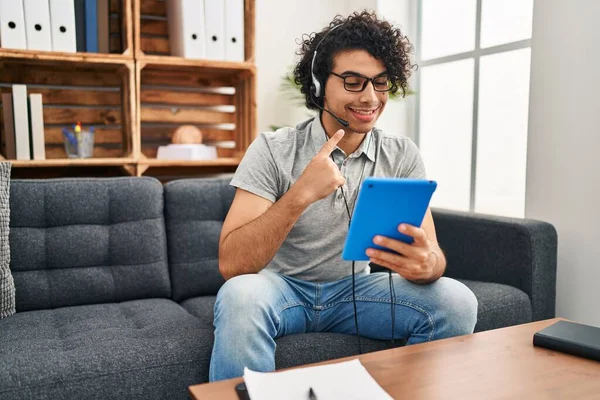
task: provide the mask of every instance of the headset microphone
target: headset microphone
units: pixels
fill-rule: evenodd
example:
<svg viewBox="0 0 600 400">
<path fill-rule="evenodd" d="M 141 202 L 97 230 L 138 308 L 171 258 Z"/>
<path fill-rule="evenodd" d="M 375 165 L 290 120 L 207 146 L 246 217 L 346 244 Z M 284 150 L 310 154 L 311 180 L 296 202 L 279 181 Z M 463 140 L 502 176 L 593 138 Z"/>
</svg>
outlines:
<svg viewBox="0 0 600 400">
<path fill-rule="evenodd" d="M 348 128 L 349 126 L 349 122 L 335 115 L 335 114 L 321 106 L 316 102 L 312 99 L 312 95 L 311 98 L 311 100 L 315 106 L 331 115 L 337 122 L 345 128 Z"/>
</svg>

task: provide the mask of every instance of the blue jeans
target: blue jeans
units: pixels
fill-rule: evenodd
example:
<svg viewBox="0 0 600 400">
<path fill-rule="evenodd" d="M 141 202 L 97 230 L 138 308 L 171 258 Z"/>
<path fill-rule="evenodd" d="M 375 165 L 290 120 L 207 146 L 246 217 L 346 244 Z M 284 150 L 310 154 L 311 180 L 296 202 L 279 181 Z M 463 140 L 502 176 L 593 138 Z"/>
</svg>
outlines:
<svg viewBox="0 0 600 400">
<path fill-rule="evenodd" d="M 210 382 L 243 375 L 244 366 L 256 371 L 268 372 L 275 370 L 275 338 L 292 334 L 312 332 L 331 332 L 356 335 L 352 294 L 352 276 L 338 281 L 323 283 L 313 283 L 287 277 L 264 270 L 257 274 L 241 275 L 227 281 L 219 291 L 215 306 L 215 339 L 210 366 Z M 473 293 L 463 284 L 455 280 L 444 277 L 428 285 L 413 284 L 397 274 L 392 274 L 395 293 L 395 339 L 407 338 L 407 345 L 472 333 L 477 320 L 477 301 Z M 355 276 L 358 323 L 360 336 L 390 341 L 392 328 L 389 279 L 388 273 L 360 273 Z"/>
</svg>

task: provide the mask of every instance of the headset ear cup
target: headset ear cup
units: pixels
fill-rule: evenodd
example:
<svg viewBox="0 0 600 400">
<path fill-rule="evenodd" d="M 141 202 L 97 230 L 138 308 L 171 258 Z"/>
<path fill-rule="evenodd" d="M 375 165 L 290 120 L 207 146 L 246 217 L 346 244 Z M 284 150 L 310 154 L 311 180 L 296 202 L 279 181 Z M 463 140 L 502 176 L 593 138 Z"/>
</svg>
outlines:
<svg viewBox="0 0 600 400">
<path fill-rule="evenodd" d="M 315 79 L 313 79 L 312 91 L 314 95 L 315 98 L 319 98 L 321 93 L 321 86 L 319 81 Z"/>
</svg>

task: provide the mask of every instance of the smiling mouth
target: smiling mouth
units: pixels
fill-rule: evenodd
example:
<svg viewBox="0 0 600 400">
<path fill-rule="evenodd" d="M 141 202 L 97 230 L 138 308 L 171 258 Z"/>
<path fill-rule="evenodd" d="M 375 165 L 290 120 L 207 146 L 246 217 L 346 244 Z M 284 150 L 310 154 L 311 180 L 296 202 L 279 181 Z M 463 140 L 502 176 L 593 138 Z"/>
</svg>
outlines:
<svg viewBox="0 0 600 400">
<path fill-rule="evenodd" d="M 380 108 L 378 107 L 374 109 L 357 109 L 349 107 L 350 110 L 358 114 L 368 116 L 373 114 Z"/>
</svg>

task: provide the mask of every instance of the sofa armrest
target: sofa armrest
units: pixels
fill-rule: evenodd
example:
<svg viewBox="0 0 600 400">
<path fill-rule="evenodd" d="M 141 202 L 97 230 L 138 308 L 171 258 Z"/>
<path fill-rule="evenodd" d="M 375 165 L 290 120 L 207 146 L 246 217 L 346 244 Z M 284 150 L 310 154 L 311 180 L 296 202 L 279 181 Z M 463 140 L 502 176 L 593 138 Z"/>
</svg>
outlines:
<svg viewBox="0 0 600 400">
<path fill-rule="evenodd" d="M 509 285 L 520 289 L 528 295 L 531 300 L 533 321 L 555 317 L 555 309 L 557 261 L 557 231 L 550 223 L 529 219 L 521 219 L 445 210 L 433 208 L 432 212 L 436 228 L 439 243 L 447 259 L 447 267 L 445 275 L 452 278 L 499 283 Z"/>
</svg>

